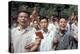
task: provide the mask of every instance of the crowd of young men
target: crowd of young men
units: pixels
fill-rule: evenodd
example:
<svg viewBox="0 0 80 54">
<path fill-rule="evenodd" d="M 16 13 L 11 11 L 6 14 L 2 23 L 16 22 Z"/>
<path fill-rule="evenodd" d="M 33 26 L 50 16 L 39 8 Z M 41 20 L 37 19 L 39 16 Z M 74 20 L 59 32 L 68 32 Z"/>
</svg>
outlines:
<svg viewBox="0 0 80 54">
<path fill-rule="evenodd" d="M 36 10 L 33 10 L 32 14 L 30 16 L 29 12 L 28 12 L 25 10 L 20 10 L 19 12 L 18 10 L 17 18 L 17 22 L 16 26 L 14 26 L 11 30 L 11 52 L 16 53 L 21 53 L 39 51 L 39 52 L 42 51 L 51 51 L 58 50 L 73 49 L 77 49 L 78 47 L 78 24 L 77 26 L 78 22 L 77 17 L 75 15 L 71 15 L 69 18 L 69 20 L 67 20 L 63 17 L 62 16 L 59 20 L 58 17 L 51 16 L 51 18 L 49 18 L 45 16 L 44 17 L 42 16 L 38 16 L 38 14 Z"/>
</svg>

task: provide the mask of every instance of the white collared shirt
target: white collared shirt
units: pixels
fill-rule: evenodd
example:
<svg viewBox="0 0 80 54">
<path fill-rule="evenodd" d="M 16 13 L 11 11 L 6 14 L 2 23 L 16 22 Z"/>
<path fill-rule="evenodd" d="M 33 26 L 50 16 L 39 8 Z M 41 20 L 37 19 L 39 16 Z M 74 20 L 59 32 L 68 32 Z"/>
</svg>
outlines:
<svg viewBox="0 0 80 54">
<path fill-rule="evenodd" d="M 57 26 L 52 23 L 49 23 L 48 28 L 48 30 L 53 31 L 57 30 L 58 28 L 58 24 Z"/>
<path fill-rule="evenodd" d="M 52 50 L 53 43 L 53 39 L 55 35 L 55 32 L 51 31 L 48 30 L 45 34 L 45 32 L 41 30 L 44 38 L 41 40 L 40 49 L 40 51 L 48 51 Z"/>
<path fill-rule="evenodd" d="M 78 26 L 74 25 L 76 24 L 74 23 L 71 25 L 72 29 L 71 28 L 72 36 L 75 38 L 79 37 L 78 36 Z"/>
<path fill-rule="evenodd" d="M 33 31 L 30 31 L 33 29 L 31 27 L 27 27 L 27 28 L 21 31 L 19 31 L 20 27 L 15 27 L 17 28 L 12 29 L 11 33 L 11 37 L 14 50 L 14 53 L 23 53 L 28 51 L 28 49 L 23 48 L 28 44 L 32 43 L 34 41 L 33 36 Z"/>
</svg>

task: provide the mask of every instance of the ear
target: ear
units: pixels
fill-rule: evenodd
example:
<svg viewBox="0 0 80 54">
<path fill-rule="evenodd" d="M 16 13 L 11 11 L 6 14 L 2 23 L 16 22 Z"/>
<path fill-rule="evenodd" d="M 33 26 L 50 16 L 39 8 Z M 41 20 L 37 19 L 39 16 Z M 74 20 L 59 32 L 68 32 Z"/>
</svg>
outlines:
<svg viewBox="0 0 80 54">
<path fill-rule="evenodd" d="M 19 22 L 19 19 L 17 17 L 17 22 Z"/>
</svg>

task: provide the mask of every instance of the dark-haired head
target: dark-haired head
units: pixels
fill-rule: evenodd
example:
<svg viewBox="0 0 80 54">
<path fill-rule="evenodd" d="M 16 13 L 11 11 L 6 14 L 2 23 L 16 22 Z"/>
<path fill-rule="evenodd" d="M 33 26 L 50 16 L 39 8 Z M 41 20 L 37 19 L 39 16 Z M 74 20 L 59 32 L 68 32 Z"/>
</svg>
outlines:
<svg viewBox="0 0 80 54">
<path fill-rule="evenodd" d="M 41 17 L 40 20 L 39 19 L 41 29 L 44 31 L 48 28 L 48 18 L 46 17 Z"/>
<path fill-rule="evenodd" d="M 18 24 L 24 27 L 27 27 L 25 26 L 29 25 L 29 21 L 30 23 L 29 19 L 30 20 L 29 14 L 30 13 L 25 10 L 19 10 L 17 14 L 17 20 Z"/>
<path fill-rule="evenodd" d="M 29 17 L 30 15 L 30 13 L 26 10 L 18 10 L 17 13 L 17 18 L 19 14 L 23 12 L 24 13 L 28 14 Z"/>
<path fill-rule="evenodd" d="M 39 19 L 39 21 L 40 21 L 44 19 L 48 22 L 48 18 L 46 17 L 41 16 Z"/>
<path fill-rule="evenodd" d="M 59 26 L 60 30 L 65 30 L 66 26 L 67 26 L 67 22 L 65 18 L 61 18 L 59 21 Z"/>
</svg>

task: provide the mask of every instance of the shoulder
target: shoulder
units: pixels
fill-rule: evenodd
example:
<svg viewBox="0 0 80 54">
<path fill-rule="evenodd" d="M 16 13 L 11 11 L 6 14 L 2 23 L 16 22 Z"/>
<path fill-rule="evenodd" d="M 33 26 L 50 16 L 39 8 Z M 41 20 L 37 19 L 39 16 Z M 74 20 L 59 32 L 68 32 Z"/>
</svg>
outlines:
<svg viewBox="0 0 80 54">
<path fill-rule="evenodd" d="M 69 30 L 68 32 L 67 30 L 66 35 L 69 39 L 72 39 L 73 38 L 73 34 L 71 30 L 71 33 Z"/>
<path fill-rule="evenodd" d="M 18 27 L 14 27 L 16 28 L 12 28 L 11 31 L 12 33 L 16 31 L 17 29 L 18 31 Z"/>
<path fill-rule="evenodd" d="M 27 29 L 29 34 L 34 34 L 34 28 L 30 26 L 29 25 Z"/>
<path fill-rule="evenodd" d="M 70 36 L 71 33 L 69 32 L 71 31 L 65 30 L 65 35 Z"/>
</svg>

